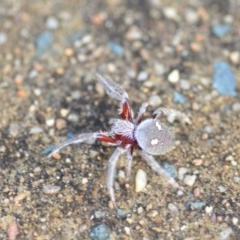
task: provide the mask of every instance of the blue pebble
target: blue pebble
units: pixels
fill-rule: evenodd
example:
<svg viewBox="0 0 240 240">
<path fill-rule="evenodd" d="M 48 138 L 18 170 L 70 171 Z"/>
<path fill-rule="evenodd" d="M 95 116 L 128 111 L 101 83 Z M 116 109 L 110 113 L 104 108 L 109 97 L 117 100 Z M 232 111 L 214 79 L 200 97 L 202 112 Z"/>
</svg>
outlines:
<svg viewBox="0 0 240 240">
<path fill-rule="evenodd" d="M 124 210 L 120 209 L 117 209 L 117 213 L 119 217 L 126 217 L 127 215 Z"/>
<path fill-rule="evenodd" d="M 92 227 L 90 232 L 89 235 L 91 239 L 96 240 L 108 240 L 110 235 L 108 228 L 105 223 L 97 225 L 96 225 Z"/>
<path fill-rule="evenodd" d="M 173 94 L 173 100 L 174 102 L 183 104 L 184 103 L 186 99 L 185 96 L 180 93 L 176 91 L 174 91 Z"/>
<path fill-rule="evenodd" d="M 175 178 L 173 179 L 177 178 L 178 175 L 176 170 L 174 166 L 167 163 L 167 162 L 163 162 L 160 164 L 163 169 L 173 178 Z"/>
<path fill-rule="evenodd" d="M 86 30 L 84 29 L 85 30 L 81 30 L 75 33 L 68 37 L 68 42 L 72 44 L 73 43 L 80 39 L 86 34 Z"/>
<path fill-rule="evenodd" d="M 71 139 L 75 137 L 75 135 L 71 132 L 67 132 L 67 136 L 66 134 L 67 139 Z"/>
<path fill-rule="evenodd" d="M 49 146 L 43 150 L 39 153 L 42 157 L 43 156 L 47 155 L 51 153 L 55 147 L 54 145 L 51 145 Z"/>
<path fill-rule="evenodd" d="M 197 200 L 195 201 L 190 203 L 189 209 L 190 208 L 192 210 L 200 210 L 207 204 L 201 201 Z"/>
<path fill-rule="evenodd" d="M 230 30 L 230 25 L 226 24 L 221 24 L 223 25 L 217 25 L 212 27 L 212 30 L 213 34 L 220 38 L 226 35 Z"/>
<path fill-rule="evenodd" d="M 108 44 L 108 46 L 112 53 L 119 57 L 122 57 L 124 52 L 124 50 L 123 46 L 113 41 L 109 41 Z"/>
<path fill-rule="evenodd" d="M 225 95 L 231 96 L 235 96 L 237 95 L 236 88 L 236 80 L 234 75 L 232 72 L 228 63 L 223 61 L 219 61 L 214 63 L 214 68 L 215 72 L 213 78 L 213 87 L 216 88 L 219 93 Z"/>
<path fill-rule="evenodd" d="M 42 33 L 37 37 L 36 44 L 36 57 L 38 57 L 38 58 L 46 51 L 50 49 L 51 49 L 51 48 L 53 41 L 53 37 L 51 32 L 47 31 L 46 31 Z"/>
</svg>

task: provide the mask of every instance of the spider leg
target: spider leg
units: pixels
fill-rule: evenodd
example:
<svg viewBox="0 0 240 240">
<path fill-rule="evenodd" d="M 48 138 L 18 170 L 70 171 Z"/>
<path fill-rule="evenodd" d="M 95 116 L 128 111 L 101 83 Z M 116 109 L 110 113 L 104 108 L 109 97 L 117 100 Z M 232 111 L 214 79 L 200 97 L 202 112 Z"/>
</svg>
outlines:
<svg viewBox="0 0 240 240">
<path fill-rule="evenodd" d="M 113 145 L 118 145 L 119 143 L 119 141 L 111 138 L 108 133 L 84 133 L 72 138 L 67 140 L 63 142 L 56 146 L 48 156 L 49 157 L 53 156 L 52 155 L 60 150 L 65 147 L 72 144 L 77 144 L 87 140 L 94 139 L 96 139 L 102 141 L 107 142 Z"/>
<path fill-rule="evenodd" d="M 131 149 L 129 149 L 126 154 L 127 154 L 126 169 L 125 168 L 126 176 L 126 181 L 129 181 L 130 177 L 132 162 L 132 158 L 133 160 Z"/>
<path fill-rule="evenodd" d="M 142 120 L 143 116 L 143 115 L 145 112 L 148 105 L 148 103 L 143 103 L 140 107 L 136 121 L 138 125 Z"/>
<path fill-rule="evenodd" d="M 163 108 L 159 108 L 157 109 L 156 109 L 152 115 L 152 118 L 157 118 L 161 116 L 161 114 L 163 114 L 167 116 L 172 115 L 173 115 L 180 119 L 189 124 L 191 124 L 191 120 L 184 114 L 178 111 L 171 109 Z"/>
<path fill-rule="evenodd" d="M 116 171 L 117 162 L 118 162 L 120 156 L 124 154 L 126 151 L 125 149 L 121 148 L 118 147 L 113 153 L 110 158 L 108 162 L 107 177 L 107 189 L 109 193 L 111 201 L 116 209 L 117 209 L 115 197 L 114 190 L 114 182 Z"/>
<path fill-rule="evenodd" d="M 167 180 L 168 183 L 172 185 L 172 186 L 176 188 L 183 189 L 183 187 L 179 186 L 179 184 L 166 172 L 154 158 L 154 157 L 150 155 L 143 151 L 139 151 L 143 159 L 145 159 L 145 160 L 150 167 L 160 175 Z"/>
<path fill-rule="evenodd" d="M 110 77 L 106 76 L 103 77 L 103 76 L 99 74 L 95 74 L 97 79 L 102 85 L 106 90 L 107 94 L 113 98 L 118 100 L 120 101 L 120 105 L 119 112 L 121 115 L 122 119 L 132 121 L 133 117 L 130 105 L 129 104 L 128 95 L 124 89 L 123 89 L 114 82 Z"/>
</svg>

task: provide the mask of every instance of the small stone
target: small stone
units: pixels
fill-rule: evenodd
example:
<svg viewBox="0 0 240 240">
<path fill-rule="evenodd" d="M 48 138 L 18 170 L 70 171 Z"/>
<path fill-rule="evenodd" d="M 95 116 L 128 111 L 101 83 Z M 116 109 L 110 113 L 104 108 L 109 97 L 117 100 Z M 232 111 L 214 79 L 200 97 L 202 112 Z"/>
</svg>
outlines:
<svg viewBox="0 0 240 240">
<path fill-rule="evenodd" d="M 193 24 L 197 22 L 199 20 L 199 16 L 197 12 L 191 9 L 188 9 L 186 10 L 184 15 L 186 20 L 189 24 Z"/>
<path fill-rule="evenodd" d="M 222 193 L 226 192 L 226 188 L 224 186 L 220 185 L 218 187 L 221 193 Z"/>
<path fill-rule="evenodd" d="M 50 127 L 54 126 L 55 122 L 55 119 L 50 119 L 46 120 L 46 124 L 49 128 Z"/>
<path fill-rule="evenodd" d="M 7 37 L 6 33 L 2 32 L 0 32 L 0 45 L 2 45 L 6 43 L 7 41 Z"/>
<path fill-rule="evenodd" d="M 56 153 L 52 154 L 52 157 L 56 160 L 60 160 L 61 159 L 61 155 L 59 153 Z"/>
<path fill-rule="evenodd" d="M 173 203 L 169 203 L 168 205 L 168 209 L 173 213 L 176 215 L 180 214 L 179 213 L 179 210 L 178 209 Z"/>
<path fill-rule="evenodd" d="M 150 211 L 147 215 L 149 217 L 153 218 L 157 216 L 158 214 L 159 213 L 155 210 Z"/>
<path fill-rule="evenodd" d="M 173 101 L 177 103 L 183 104 L 186 100 L 185 96 L 182 94 L 176 91 L 173 91 Z"/>
<path fill-rule="evenodd" d="M 39 167 L 34 168 L 33 172 L 36 173 L 38 173 L 42 171 L 41 167 L 37 166 Z"/>
<path fill-rule="evenodd" d="M 63 119 L 60 118 L 56 119 L 56 126 L 57 130 L 61 130 L 67 127 L 67 122 Z"/>
<path fill-rule="evenodd" d="M 234 181 L 234 182 L 238 184 L 240 181 L 240 177 L 235 177 L 237 176 L 233 177 Z"/>
<path fill-rule="evenodd" d="M 88 44 L 88 43 L 92 42 L 93 39 L 91 35 L 85 35 L 82 39 L 82 43 L 84 44 Z"/>
<path fill-rule="evenodd" d="M 138 207 L 137 212 L 139 214 L 141 214 L 143 211 L 143 207 L 141 206 L 142 207 Z"/>
<path fill-rule="evenodd" d="M 205 212 L 208 214 L 210 214 L 212 212 L 213 208 L 212 206 L 208 206 L 205 208 Z"/>
<path fill-rule="evenodd" d="M 179 70 L 175 69 L 168 75 L 168 81 L 172 83 L 177 83 L 179 81 L 180 77 L 180 75 Z"/>
<path fill-rule="evenodd" d="M 178 20 L 179 18 L 178 14 L 177 13 L 175 8 L 171 7 L 165 7 L 163 10 L 164 16 L 168 19 L 174 20 Z"/>
<path fill-rule="evenodd" d="M 239 65 L 240 59 L 240 53 L 236 51 L 237 52 L 231 52 L 229 56 L 229 58 L 232 63 L 237 65 L 238 63 Z"/>
<path fill-rule="evenodd" d="M 176 170 L 174 166 L 174 165 L 169 164 L 166 162 L 161 162 L 160 166 L 161 164 L 161 166 L 173 179 L 177 178 L 178 175 Z"/>
<path fill-rule="evenodd" d="M 240 111 L 240 103 L 234 103 L 232 106 L 232 110 L 237 112 Z"/>
<path fill-rule="evenodd" d="M 233 230 L 229 227 L 220 232 L 220 236 L 221 240 L 228 240 L 230 235 L 233 234 Z"/>
<path fill-rule="evenodd" d="M 43 193 L 47 194 L 48 195 L 52 195 L 58 193 L 61 189 L 61 187 L 59 186 L 43 185 Z"/>
<path fill-rule="evenodd" d="M 79 116 L 75 113 L 70 113 L 67 118 L 69 121 L 77 123 L 79 120 Z"/>
<path fill-rule="evenodd" d="M 235 225 L 239 224 L 238 223 L 238 218 L 234 217 L 232 219 L 232 223 Z"/>
<path fill-rule="evenodd" d="M 96 210 L 94 213 L 95 218 L 100 219 L 100 218 L 104 218 L 105 216 L 105 212 L 104 212 L 100 210 Z"/>
<path fill-rule="evenodd" d="M 234 159 L 232 155 L 228 155 L 225 159 L 225 161 L 234 161 Z"/>
<path fill-rule="evenodd" d="M 140 168 L 137 172 L 135 179 L 135 192 L 140 192 L 144 190 L 147 184 L 147 176 L 146 172 L 141 169 Z"/>
<path fill-rule="evenodd" d="M 195 187 L 193 191 L 194 197 L 198 198 L 200 195 L 200 189 L 198 186 L 196 189 Z"/>
<path fill-rule="evenodd" d="M 80 99 L 81 95 L 81 92 L 77 90 L 73 91 L 71 94 L 71 98 L 75 100 L 76 100 Z"/>
<path fill-rule="evenodd" d="M 201 166 L 203 162 L 203 160 L 201 159 L 195 159 L 191 162 L 196 166 Z"/>
<path fill-rule="evenodd" d="M 184 176 L 188 171 L 188 169 L 183 167 L 181 167 L 180 169 L 179 167 L 178 174 L 178 178 L 181 180 L 183 180 Z"/>
<path fill-rule="evenodd" d="M 216 25 L 212 27 L 212 31 L 214 35 L 220 38 L 224 37 L 230 30 L 230 25 L 228 24 L 223 24 L 219 25 Z"/>
<path fill-rule="evenodd" d="M 149 100 L 149 105 L 155 108 L 156 107 L 157 107 L 162 104 L 162 100 L 159 96 L 155 95 L 153 96 L 151 96 Z"/>
<path fill-rule="evenodd" d="M 46 28 L 51 29 L 57 29 L 59 27 L 59 23 L 58 19 L 57 19 L 54 17 L 48 17 L 46 21 Z"/>
<path fill-rule="evenodd" d="M 138 75 L 137 80 L 140 81 L 144 81 L 148 79 L 149 74 L 147 72 L 143 71 L 141 71 Z"/>
<path fill-rule="evenodd" d="M 103 224 L 96 225 L 91 228 L 89 235 L 91 239 L 96 240 L 108 240 L 110 235 L 109 229 L 108 229 L 107 225 L 103 223 Z"/>
<path fill-rule="evenodd" d="M 142 39 L 142 35 L 143 35 L 140 29 L 136 26 L 132 26 L 128 31 L 125 36 L 126 38 L 127 39 L 132 41 L 135 40 L 140 40 Z"/>
<path fill-rule="evenodd" d="M 164 74 L 165 70 L 165 69 L 164 65 L 156 63 L 154 66 L 155 71 L 156 75 L 161 76 Z"/>
<path fill-rule="evenodd" d="M 33 91 L 36 97 L 37 95 L 37 97 L 41 96 L 41 89 L 35 88 Z"/>
<path fill-rule="evenodd" d="M 189 90 L 190 89 L 190 85 L 189 81 L 182 79 L 180 81 L 180 85 L 181 89 L 185 90 Z"/>
<path fill-rule="evenodd" d="M 196 179 L 196 175 L 186 175 L 183 181 L 184 183 L 185 184 L 189 186 L 193 186 L 193 184 L 194 184 Z"/>
<path fill-rule="evenodd" d="M 32 134 L 38 134 L 43 132 L 43 129 L 41 127 L 35 126 L 37 127 L 33 127 L 31 128 L 29 133 Z"/>
<path fill-rule="evenodd" d="M 125 171 L 120 170 L 118 174 L 118 177 L 124 179 L 126 178 L 125 173 Z"/>
<path fill-rule="evenodd" d="M 73 49 L 71 48 L 66 48 L 65 51 L 65 55 L 69 57 L 71 57 L 74 53 Z"/>
<path fill-rule="evenodd" d="M 124 231 L 126 235 L 130 235 L 131 231 L 129 227 L 124 227 Z"/>
<path fill-rule="evenodd" d="M 88 179 L 87 178 L 83 178 L 82 180 L 82 184 L 84 184 L 88 183 Z"/>
<path fill-rule="evenodd" d="M 60 115 L 65 118 L 69 113 L 69 110 L 67 109 L 61 109 L 60 111 Z"/>
<path fill-rule="evenodd" d="M 9 135 L 14 136 L 12 137 L 17 137 L 19 133 L 19 124 L 17 123 L 11 123 L 9 126 Z"/>
</svg>

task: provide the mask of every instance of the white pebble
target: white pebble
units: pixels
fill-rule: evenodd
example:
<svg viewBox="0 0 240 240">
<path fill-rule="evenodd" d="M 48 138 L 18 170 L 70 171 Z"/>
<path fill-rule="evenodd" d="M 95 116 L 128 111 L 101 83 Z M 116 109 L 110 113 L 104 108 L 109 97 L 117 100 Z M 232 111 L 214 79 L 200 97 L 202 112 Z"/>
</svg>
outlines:
<svg viewBox="0 0 240 240">
<path fill-rule="evenodd" d="M 92 40 L 92 36 L 90 35 L 85 35 L 82 39 L 82 43 L 85 44 L 87 44 L 91 42 Z"/>
<path fill-rule="evenodd" d="M 232 223 L 235 225 L 239 224 L 238 223 L 238 218 L 234 217 L 232 219 Z"/>
<path fill-rule="evenodd" d="M 240 103 L 234 103 L 232 106 L 233 111 L 237 111 L 235 112 L 240 111 Z"/>
<path fill-rule="evenodd" d="M 31 128 L 29 133 L 32 134 L 38 134 L 43 132 L 43 129 L 37 126 L 35 127 L 33 127 Z"/>
<path fill-rule="evenodd" d="M 5 43 L 7 40 L 7 36 L 4 32 L 0 32 L 0 45 L 6 44 Z"/>
<path fill-rule="evenodd" d="M 147 184 L 147 176 L 146 172 L 145 172 L 141 169 L 140 168 L 137 172 L 135 179 L 135 190 L 136 192 L 140 192 L 144 190 Z"/>
<path fill-rule="evenodd" d="M 199 16 L 197 12 L 190 9 L 187 9 L 185 12 L 185 18 L 188 23 L 192 24 L 197 22 L 199 18 Z"/>
<path fill-rule="evenodd" d="M 60 115 L 65 118 L 68 114 L 69 112 L 69 110 L 68 109 L 64 109 L 64 108 L 60 110 Z"/>
<path fill-rule="evenodd" d="M 51 29 L 57 29 L 59 26 L 59 21 L 54 17 L 48 17 L 46 23 L 46 28 Z"/>
<path fill-rule="evenodd" d="M 36 96 L 40 96 L 41 94 L 41 89 L 35 88 L 33 91 L 35 95 Z"/>
<path fill-rule="evenodd" d="M 82 180 L 82 184 L 84 184 L 88 183 L 88 179 L 87 178 L 83 178 Z"/>
<path fill-rule="evenodd" d="M 168 209 L 173 213 L 176 215 L 180 214 L 179 213 L 179 210 L 178 209 L 174 204 L 170 203 L 168 205 Z"/>
<path fill-rule="evenodd" d="M 172 83 L 177 83 L 179 81 L 180 75 L 179 71 L 176 69 L 174 69 L 168 76 L 168 81 Z"/>
<path fill-rule="evenodd" d="M 190 89 L 190 85 L 189 81 L 182 79 L 180 81 L 180 85 L 181 89 L 185 90 L 189 90 Z"/>
<path fill-rule="evenodd" d="M 61 188 L 60 186 L 53 186 L 47 185 L 43 185 L 43 193 L 50 195 L 55 194 L 59 192 Z"/>
<path fill-rule="evenodd" d="M 221 193 L 224 193 L 226 190 L 227 189 L 223 186 L 222 185 L 218 186 L 218 187 Z"/>
<path fill-rule="evenodd" d="M 126 175 L 125 177 L 125 172 L 122 170 L 120 170 L 118 174 L 118 177 L 124 179 L 125 179 Z"/>
<path fill-rule="evenodd" d="M 178 16 L 175 8 L 169 7 L 165 7 L 163 10 L 164 16 L 169 19 L 176 20 L 178 19 Z"/>
<path fill-rule="evenodd" d="M 212 212 L 213 208 L 212 206 L 208 206 L 205 208 L 205 212 L 208 214 L 210 214 Z"/>
<path fill-rule="evenodd" d="M 138 76 L 137 79 L 139 81 L 145 81 L 148 77 L 148 73 L 144 71 L 141 71 Z"/>
<path fill-rule="evenodd" d="M 49 128 L 50 127 L 54 126 L 55 122 L 55 119 L 50 119 L 46 120 L 46 124 Z"/>
<path fill-rule="evenodd" d="M 240 61 L 240 53 L 236 51 L 231 53 L 230 53 L 229 57 L 231 62 L 234 64 L 238 64 Z"/>
<path fill-rule="evenodd" d="M 151 96 L 149 100 L 149 105 L 153 107 L 156 107 L 162 104 L 162 100 L 159 96 L 155 95 L 156 96 Z"/>
<path fill-rule="evenodd" d="M 124 227 L 124 231 L 126 235 L 130 235 L 131 232 L 129 227 Z"/>
<path fill-rule="evenodd" d="M 179 168 L 178 173 L 178 177 L 181 181 L 184 177 L 184 176 L 188 171 L 188 169 L 183 167 L 182 167 L 180 168 Z"/>
<path fill-rule="evenodd" d="M 196 175 L 186 175 L 183 181 L 185 185 L 192 186 L 194 185 L 192 184 L 194 184 L 196 179 Z"/>
<path fill-rule="evenodd" d="M 240 178 L 235 176 L 236 177 L 233 177 L 235 183 L 239 183 L 240 182 Z"/>
<path fill-rule="evenodd" d="M 220 236 L 222 240 L 228 240 L 230 235 L 233 234 L 233 230 L 229 227 L 224 230 L 220 232 Z"/>
<path fill-rule="evenodd" d="M 77 114 L 73 113 L 69 114 L 70 115 L 66 118 L 70 121 L 73 122 L 78 122 L 79 120 L 79 116 Z"/>
</svg>

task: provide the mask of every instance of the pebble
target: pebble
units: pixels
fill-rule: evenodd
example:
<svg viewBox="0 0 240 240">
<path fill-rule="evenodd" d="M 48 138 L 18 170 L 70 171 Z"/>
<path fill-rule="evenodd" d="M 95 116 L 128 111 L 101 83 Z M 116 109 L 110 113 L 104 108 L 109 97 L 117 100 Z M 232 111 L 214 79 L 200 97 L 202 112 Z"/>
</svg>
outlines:
<svg viewBox="0 0 240 240">
<path fill-rule="evenodd" d="M 7 37 L 6 33 L 2 32 L 0 32 L 0 45 L 2 45 L 6 43 L 7 41 Z"/>
<path fill-rule="evenodd" d="M 67 118 L 68 121 L 69 119 L 69 121 L 77 123 L 79 120 L 79 116 L 75 113 L 70 113 Z"/>
<path fill-rule="evenodd" d="M 124 49 L 123 46 L 113 41 L 109 41 L 107 45 L 108 45 L 108 47 L 112 53 L 119 57 L 122 57 L 124 53 Z"/>
<path fill-rule="evenodd" d="M 178 175 L 176 170 L 174 166 L 175 165 L 168 164 L 167 162 L 163 162 L 160 164 L 163 169 L 173 178 L 175 178 L 173 179 L 177 178 Z"/>
<path fill-rule="evenodd" d="M 63 119 L 60 118 L 56 119 L 56 126 L 57 130 L 61 130 L 67 127 L 67 122 Z"/>
<path fill-rule="evenodd" d="M 144 71 L 142 71 L 138 74 L 137 79 L 139 81 L 143 81 L 147 80 L 149 75 L 148 72 Z"/>
<path fill-rule="evenodd" d="M 60 160 L 61 159 L 61 155 L 59 153 L 56 153 L 52 154 L 52 157 L 56 160 Z"/>
<path fill-rule="evenodd" d="M 235 225 L 239 224 L 238 223 L 238 218 L 234 217 L 232 219 L 232 223 Z"/>
<path fill-rule="evenodd" d="M 50 185 L 43 185 L 43 186 L 42 190 L 44 194 L 51 195 L 58 193 L 61 189 L 61 188 L 60 186 Z"/>
<path fill-rule="evenodd" d="M 96 210 L 94 213 L 95 218 L 100 219 L 100 218 L 104 218 L 105 216 L 105 212 L 104 212 L 100 210 Z"/>
<path fill-rule="evenodd" d="M 55 147 L 54 145 L 51 145 L 49 146 L 43 150 L 39 153 L 42 157 L 43 156 L 47 155 L 51 153 Z"/>
<path fill-rule="evenodd" d="M 173 213 L 176 215 L 179 215 L 179 211 L 177 207 L 172 203 L 169 203 L 168 205 L 168 209 Z"/>
<path fill-rule="evenodd" d="M 220 185 L 219 184 L 218 188 L 222 194 L 223 193 L 226 192 L 226 188 L 224 186 Z"/>
<path fill-rule="evenodd" d="M 156 63 L 154 66 L 155 71 L 156 75 L 161 76 L 164 74 L 165 70 L 165 69 L 164 65 Z"/>
<path fill-rule="evenodd" d="M 193 24 L 198 22 L 199 18 L 199 16 L 196 11 L 195 11 L 191 9 L 186 9 L 186 10 L 184 14 L 186 20 L 189 24 Z"/>
<path fill-rule="evenodd" d="M 46 51 L 50 49 L 52 45 L 53 41 L 53 37 L 51 32 L 47 31 L 46 31 L 42 33 L 37 37 L 36 44 L 36 56 L 39 57 Z"/>
<path fill-rule="evenodd" d="M 35 88 L 33 91 L 34 95 L 38 97 L 41 96 L 41 89 Z"/>
<path fill-rule="evenodd" d="M 125 171 L 121 170 L 119 170 L 118 175 L 119 178 L 125 179 L 126 178 L 125 173 Z"/>
<path fill-rule="evenodd" d="M 69 114 L 69 110 L 67 109 L 62 108 L 60 111 L 60 115 L 64 118 Z"/>
<path fill-rule="evenodd" d="M 157 216 L 158 215 L 158 211 L 154 210 L 152 210 L 146 215 L 149 217 L 153 218 Z"/>
<path fill-rule="evenodd" d="M 91 239 L 96 240 L 108 240 L 110 235 L 109 229 L 108 228 L 106 224 L 102 223 L 103 224 L 96 225 L 91 228 L 89 235 Z"/>
<path fill-rule="evenodd" d="M 234 181 L 234 182 L 238 184 L 240 181 L 240 177 L 235 177 L 237 176 L 233 177 Z"/>
<path fill-rule="evenodd" d="M 201 159 L 195 159 L 191 162 L 196 166 L 201 166 L 203 162 L 203 160 Z"/>
<path fill-rule="evenodd" d="M 195 210 L 201 210 L 206 204 L 204 202 L 197 200 L 198 201 L 191 202 L 189 205 L 190 209 Z"/>
<path fill-rule="evenodd" d="M 183 104 L 184 103 L 186 99 L 184 95 L 176 91 L 173 91 L 173 101 L 177 103 Z"/>
<path fill-rule="evenodd" d="M 178 171 L 178 178 L 181 180 L 183 180 L 184 176 L 188 171 L 188 169 L 183 167 L 180 167 Z"/>
<path fill-rule="evenodd" d="M 91 42 L 92 42 L 93 39 L 91 35 L 85 35 L 84 37 L 83 35 L 82 42 L 83 44 L 87 44 Z"/>
<path fill-rule="evenodd" d="M 50 119 L 46 120 L 46 124 L 49 128 L 50 127 L 54 126 L 55 122 L 55 119 Z"/>
<path fill-rule="evenodd" d="M 196 179 L 196 175 L 186 175 L 183 181 L 185 185 L 192 186 L 194 185 Z"/>
<path fill-rule="evenodd" d="M 236 112 L 240 111 L 240 104 L 238 101 L 236 104 L 235 102 L 232 106 L 232 110 Z"/>
<path fill-rule="evenodd" d="M 190 84 L 188 80 L 181 79 L 180 81 L 180 85 L 181 89 L 185 90 L 189 90 L 190 88 Z"/>
<path fill-rule="evenodd" d="M 195 198 L 199 197 L 200 196 L 200 192 L 201 192 L 199 187 L 195 188 L 194 187 L 193 193 Z"/>
<path fill-rule="evenodd" d="M 232 63 L 237 65 L 238 63 L 239 65 L 240 59 L 240 52 L 234 51 L 236 52 L 231 52 L 229 56 L 229 58 Z"/>
<path fill-rule="evenodd" d="M 178 14 L 177 13 L 175 8 L 169 7 L 165 7 L 163 10 L 163 12 L 164 16 L 168 19 L 174 20 L 178 20 L 179 18 Z"/>
<path fill-rule="evenodd" d="M 19 233 L 18 226 L 16 222 L 13 222 L 9 224 L 7 230 L 8 240 L 17 240 L 17 236 Z"/>
<path fill-rule="evenodd" d="M 172 83 L 177 83 L 179 81 L 180 77 L 180 75 L 179 70 L 175 69 L 169 73 L 168 77 L 168 81 Z"/>
<path fill-rule="evenodd" d="M 19 124 L 17 123 L 11 123 L 9 126 L 9 135 L 11 135 L 13 137 L 17 137 L 19 133 Z"/>
<path fill-rule="evenodd" d="M 50 29 L 54 30 L 52 29 L 57 29 L 59 26 L 59 22 L 57 18 L 50 16 L 52 17 L 48 17 L 46 21 L 46 28 Z"/>
<path fill-rule="evenodd" d="M 162 99 L 157 95 L 152 96 L 150 97 L 148 103 L 149 101 L 149 105 L 155 108 L 156 107 L 160 106 L 162 103 Z"/>
<path fill-rule="evenodd" d="M 81 98 L 81 92 L 78 90 L 74 90 L 76 91 L 71 92 L 71 98 L 75 100 L 77 100 Z"/>
<path fill-rule="evenodd" d="M 205 207 L 205 211 L 208 215 L 209 214 L 212 212 L 213 208 L 212 206 L 209 206 Z"/>
<path fill-rule="evenodd" d="M 214 70 L 215 72 L 213 78 L 213 87 L 216 88 L 219 93 L 222 94 L 230 96 L 235 96 L 237 95 L 236 88 L 236 79 L 230 68 L 229 64 L 227 62 L 221 61 L 219 61 L 214 63 Z"/>
<path fill-rule="evenodd" d="M 136 26 L 132 26 L 128 31 L 125 36 L 126 39 L 131 41 L 136 40 L 141 40 L 143 35 L 140 29 Z"/>
<path fill-rule="evenodd" d="M 124 232 L 126 235 L 130 235 L 131 231 L 129 227 L 124 227 Z"/>
<path fill-rule="evenodd" d="M 43 132 L 43 129 L 41 127 L 35 126 L 36 127 L 32 127 L 29 132 L 29 133 L 35 135 L 33 134 L 38 134 Z"/>
<path fill-rule="evenodd" d="M 140 192 L 144 190 L 147 184 L 147 176 L 146 172 L 141 169 L 140 168 L 137 172 L 135 179 L 135 192 Z"/>
<path fill-rule="evenodd" d="M 230 30 L 230 25 L 228 24 L 219 24 L 221 25 L 216 25 L 212 27 L 212 31 L 214 35 L 220 38 L 224 37 Z"/>
<path fill-rule="evenodd" d="M 232 233 L 233 235 L 233 230 L 229 227 L 220 232 L 220 236 L 221 240 L 229 240 L 229 237 Z"/>
<path fill-rule="evenodd" d="M 117 209 L 117 215 L 120 217 L 126 217 L 126 215 L 127 215 L 125 211 L 121 209 Z"/>
</svg>

